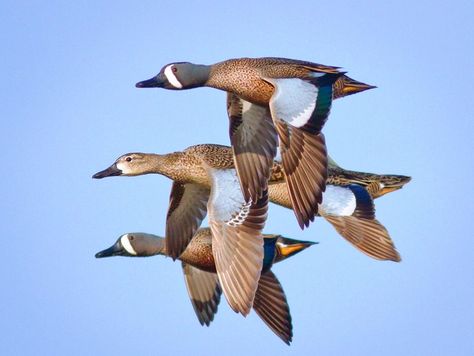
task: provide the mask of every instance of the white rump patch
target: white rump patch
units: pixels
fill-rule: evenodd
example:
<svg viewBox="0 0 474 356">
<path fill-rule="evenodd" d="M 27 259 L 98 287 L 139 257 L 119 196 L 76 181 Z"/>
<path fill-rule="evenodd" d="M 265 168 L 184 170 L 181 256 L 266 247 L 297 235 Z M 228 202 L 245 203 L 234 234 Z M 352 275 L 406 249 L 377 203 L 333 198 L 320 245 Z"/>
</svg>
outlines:
<svg viewBox="0 0 474 356">
<path fill-rule="evenodd" d="M 340 216 L 351 216 L 355 210 L 356 206 L 356 198 L 350 188 L 331 185 L 327 185 L 324 193 L 322 202 L 319 206 L 323 214 L 329 215 Z"/>
<path fill-rule="evenodd" d="M 170 65 L 165 68 L 164 73 L 167 79 L 170 83 L 172 85 L 176 88 L 181 89 L 183 86 L 172 71 L 173 65 Z"/>
<path fill-rule="evenodd" d="M 302 127 L 308 122 L 316 106 L 316 102 L 318 93 L 318 88 L 314 85 L 304 80 L 296 78 L 289 78 L 279 79 L 269 78 L 271 79 L 264 78 L 275 86 L 275 90 L 270 102 L 270 106 L 272 117 L 283 120 L 295 127 Z"/>
<path fill-rule="evenodd" d="M 124 234 L 120 239 L 122 245 L 127 252 L 132 255 L 137 255 L 137 253 L 131 244 L 128 238 L 128 234 Z"/>
</svg>

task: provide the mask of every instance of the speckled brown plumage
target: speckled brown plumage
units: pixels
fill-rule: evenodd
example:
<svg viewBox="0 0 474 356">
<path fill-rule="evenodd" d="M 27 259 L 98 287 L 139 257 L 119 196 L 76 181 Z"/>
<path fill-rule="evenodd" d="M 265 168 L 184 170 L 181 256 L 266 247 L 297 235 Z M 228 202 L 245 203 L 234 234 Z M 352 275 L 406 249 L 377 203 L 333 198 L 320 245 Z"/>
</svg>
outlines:
<svg viewBox="0 0 474 356">
<path fill-rule="evenodd" d="M 213 168 L 222 169 L 234 168 L 233 158 L 231 149 L 227 146 L 202 144 L 192 146 L 180 152 L 175 152 L 167 154 L 156 154 L 134 153 L 139 156 L 140 164 L 134 165 L 130 163 L 134 175 L 154 173 L 164 175 L 176 182 L 184 184 L 189 183 L 199 184 L 210 188 L 210 184 L 205 167 L 206 165 Z"/>
<path fill-rule="evenodd" d="M 353 184 L 357 184 L 365 187 L 369 193 L 374 199 L 396 190 L 400 189 L 411 180 L 411 177 L 400 175 L 380 175 L 372 173 L 367 173 L 343 169 L 339 167 L 329 167 L 328 171 L 329 173 L 327 184 L 344 185 Z"/>
<path fill-rule="evenodd" d="M 156 77 L 137 83 L 136 87 L 143 88 L 159 87 L 174 90 L 190 89 L 200 87 L 211 87 L 226 91 L 228 95 L 227 103 L 230 122 L 230 133 L 237 173 L 245 201 L 257 201 L 267 189 L 272 161 L 275 156 L 279 138 L 288 189 L 299 225 L 303 228 L 313 221 L 324 190 L 327 167 L 327 159 L 325 143 L 321 130 L 329 115 L 332 99 L 368 89 L 371 87 L 346 76 L 336 67 L 305 61 L 283 58 L 266 57 L 262 58 L 243 58 L 231 59 L 210 65 L 202 65 L 185 62 L 172 63 L 165 65 Z M 294 95 L 301 92 L 302 96 Z"/>
<path fill-rule="evenodd" d="M 330 73 L 338 73 L 338 67 L 330 66 L 304 61 L 282 58 L 265 57 L 267 58 L 243 58 L 226 60 L 215 64 L 211 66 L 209 78 L 205 85 L 235 93 L 245 100 L 261 105 L 267 105 L 273 93 L 274 87 L 267 82 L 261 79 L 262 76 L 273 78 L 288 78 L 292 77 L 307 78 L 312 71 Z M 333 99 L 339 98 L 376 87 L 355 80 L 345 75 L 337 79 L 333 86 Z"/>
<path fill-rule="evenodd" d="M 329 167 L 326 184 L 342 186 L 353 184 L 357 184 L 365 187 L 373 199 L 378 198 L 386 194 L 402 188 L 404 184 L 408 183 L 411 178 L 403 175 L 379 175 L 371 173 L 367 173 L 354 171 L 347 171 L 341 168 L 335 168 Z M 269 198 L 272 203 L 291 209 L 292 205 L 288 194 L 286 185 L 284 182 L 285 177 L 282 173 L 282 168 L 280 162 L 275 162 L 272 168 L 272 180 L 269 185 Z M 385 185 L 382 188 L 381 184 Z"/>
<path fill-rule="evenodd" d="M 184 252 L 180 255 L 179 259 L 184 262 L 192 265 L 196 267 L 205 271 L 216 273 L 216 269 L 214 259 L 212 252 L 212 239 L 211 230 L 208 228 L 202 228 L 197 230 L 191 241 Z"/>
<path fill-rule="evenodd" d="M 263 234 L 265 241 L 265 264 L 260 276 L 253 306 L 254 310 L 270 329 L 287 344 L 291 343 L 292 335 L 292 325 L 290 311 L 283 288 L 277 278 L 270 270 L 273 264 L 279 262 L 300 252 L 314 244 L 314 242 L 296 240 L 273 234 Z M 217 312 L 223 290 L 216 272 L 212 247 L 212 233 L 210 228 L 201 228 L 196 233 L 184 252 L 179 258 L 182 262 L 182 269 L 189 297 L 200 324 L 209 326 Z M 125 256 L 144 257 L 156 255 L 168 256 L 163 237 L 145 233 L 128 233 L 121 236 L 113 246 L 96 254 L 97 258 L 116 256 Z M 124 247 L 123 242 L 124 237 L 128 239 L 128 243 L 133 250 L 133 255 L 129 252 L 131 248 Z"/>
<path fill-rule="evenodd" d="M 273 123 L 278 133 L 288 188 L 294 213 L 301 228 L 307 227 L 314 217 L 322 198 L 326 179 L 327 161 L 324 137 L 320 131 L 329 114 L 333 94 L 330 88 L 342 75 L 338 68 L 299 60 L 265 57 L 267 58 L 243 58 L 227 60 L 210 66 L 209 78 L 205 85 L 226 91 L 249 103 L 260 106 L 263 110 L 252 110 L 252 105 L 249 106 L 247 114 L 240 115 L 247 120 L 264 122 L 270 112 Z M 275 154 L 277 143 L 274 129 L 262 134 L 271 138 L 272 144 L 264 145 L 265 151 L 257 153 L 250 147 L 252 140 L 233 140 L 231 124 L 231 140 L 235 155 L 239 152 L 243 152 L 242 157 L 238 157 L 235 162 L 246 200 L 258 198 L 267 187 L 271 166 L 271 161 Z M 289 124 L 290 119 L 297 116 L 286 117 L 279 108 L 288 108 L 287 104 L 280 104 L 288 94 L 280 88 L 285 87 L 282 79 L 302 79 L 306 85 L 314 89 L 314 109 L 304 117 L 306 123 L 297 127 Z M 295 110 L 304 110 L 296 100 L 291 103 Z M 242 135 L 249 135 L 256 130 L 249 127 Z M 278 88 L 283 94 L 273 95 Z M 291 85 L 296 85 L 294 81 L 285 81 Z M 240 107 L 242 103 L 237 103 L 236 106 Z"/>
<path fill-rule="evenodd" d="M 234 168 L 232 150 L 229 146 L 213 144 L 199 144 L 187 148 L 183 151 L 160 155 L 152 154 L 138 154 L 144 162 L 140 168 L 140 172 L 155 173 L 162 174 L 177 182 L 201 184 L 206 187 L 210 188 L 210 183 L 203 164 L 208 164 L 215 168 L 227 169 Z M 326 184 L 342 185 L 357 184 L 364 186 L 374 199 L 388 193 L 401 188 L 410 181 L 411 177 L 400 175 L 383 175 L 347 170 L 332 163 L 328 168 L 328 176 Z M 269 194 L 270 201 L 291 208 L 291 203 L 287 194 L 284 182 L 285 178 L 281 162 L 275 161 L 271 170 Z"/>
</svg>

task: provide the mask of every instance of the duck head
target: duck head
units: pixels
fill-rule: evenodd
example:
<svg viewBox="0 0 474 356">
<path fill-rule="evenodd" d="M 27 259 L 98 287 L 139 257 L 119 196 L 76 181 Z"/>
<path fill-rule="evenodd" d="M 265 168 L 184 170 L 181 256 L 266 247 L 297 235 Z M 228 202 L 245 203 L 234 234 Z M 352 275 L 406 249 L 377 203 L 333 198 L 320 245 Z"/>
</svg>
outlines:
<svg viewBox="0 0 474 356">
<path fill-rule="evenodd" d="M 143 233 L 127 233 L 120 236 L 114 245 L 106 249 L 99 252 L 95 255 L 96 258 L 100 258 L 116 256 L 141 257 L 153 256 L 154 255 L 163 254 L 165 246 L 164 243 L 164 238 L 155 235 Z"/>
<path fill-rule="evenodd" d="M 92 178 L 99 179 L 112 176 L 134 176 L 149 173 L 150 167 L 150 159 L 147 158 L 151 155 L 140 153 L 128 153 L 118 158 L 111 166 L 93 175 Z"/>
<path fill-rule="evenodd" d="M 166 64 L 157 75 L 150 79 L 139 82 L 136 85 L 137 88 L 162 88 L 174 90 L 189 89 L 197 87 L 204 86 L 209 77 L 210 67 L 205 65 L 199 65 L 186 62 L 179 62 L 175 63 Z"/>
</svg>

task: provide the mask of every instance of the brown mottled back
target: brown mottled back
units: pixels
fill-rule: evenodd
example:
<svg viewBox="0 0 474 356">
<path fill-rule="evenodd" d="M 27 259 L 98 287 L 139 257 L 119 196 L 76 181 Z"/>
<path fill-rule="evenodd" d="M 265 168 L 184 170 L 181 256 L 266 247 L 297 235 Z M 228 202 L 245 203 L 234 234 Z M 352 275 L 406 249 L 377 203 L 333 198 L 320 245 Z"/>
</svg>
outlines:
<svg viewBox="0 0 474 356">
<path fill-rule="evenodd" d="M 212 65 L 206 86 L 208 86 L 235 93 L 241 98 L 250 102 L 264 106 L 267 106 L 273 93 L 273 86 L 261 78 L 263 77 L 274 78 L 307 78 L 313 71 L 331 73 L 338 73 L 337 67 L 327 66 L 315 63 L 297 60 L 282 58 L 265 57 L 263 58 L 246 58 L 232 59 L 217 63 Z"/>
<path fill-rule="evenodd" d="M 327 184 L 343 185 L 356 184 L 364 186 L 372 197 L 373 199 L 378 198 L 390 192 L 400 189 L 412 179 L 410 177 L 401 175 L 381 175 L 347 170 L 337 167 L 333 167 L 329 169 Z"/>
</svg>

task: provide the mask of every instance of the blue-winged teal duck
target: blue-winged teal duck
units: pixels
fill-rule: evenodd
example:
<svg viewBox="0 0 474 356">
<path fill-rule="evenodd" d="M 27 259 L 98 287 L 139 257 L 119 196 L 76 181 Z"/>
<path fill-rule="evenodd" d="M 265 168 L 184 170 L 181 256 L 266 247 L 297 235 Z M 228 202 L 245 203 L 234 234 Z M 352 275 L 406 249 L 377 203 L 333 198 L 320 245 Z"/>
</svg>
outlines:
<svg viewBox="0 0 474 356">
<path fill-rule="evenodd" d="M 188 89 L 199 87 L 213 87 L 227 92 L 227 105 L 230 122 L 230 138 L 234 155 L 236 168 L 246 201 L 256 201 L 267 188 L 267 183 L 277 146 L 280 146 L 282 158 L 290 199 L 299 224 L 303 228 L 313 221 L 324 191 L 327 173 L 327 157 L 325 140 L 321 130 L 328 117 L 333 97 L 343 96 L 372 87 L 346 77 L 335 67 L 297 60 L 267 57 L 269 58 L 247 58 L 231 59 L 211 65 L 199 65 L 186 62 L 171 63 L 164 66 L 158 75 L 151 79 L 135 84 L 140 88 L 158 87 L 175 90 Z M 346 82 L 349 90 L 344 91 Z"/>
<path fill-rule="evenodd" d="M 323 200 L 319 207 L 319 214 L 332 224 L 338 233 L 360 251 L 375 259 L 399 262 L 401 259 L 387 230 L 375 217 L 375 206 L 372 200 L 385 194 L 402 188 L 412 178 L 401 175 L 383 175 L 345 170 L 339 166 L 329 157 L 327 188 L 323 195 Z M 272 170 L 272 178 L 275 182 L 268 185 L 269 200 L 274 203 L 290 209 L 292 208 L 291 201 L 288 195 L 287 188 L 284 182 L 278 182 L 276 177 L 283 177 L 282 167 L 276 160 Z"/>
<path fill-rule="evenodd" d="M 290 311 L 283 288 L 277 278 L 270 269 L 274 263 L 278 262 L 299 252 L 314 244 L 313 242 L 295 240 L 276 235 L 264 235 L 264 255 L 261 275 L 253 304 L 253 308 L 256 312 L 273 332 L 288 344 L 292 341 L 292 325 Z M 209 326 L 217 312 L 221 294 L 221 289 L 217 275 L 212 250 L 211 230 L 207 227 L 198 230 L 184 252 L 179 258 L 182 262 L 182 266 L 189 297 L 200 324 Z M 165 239 L 155 235 L 140 233 L 129 233 L 121 236 L 113 246 L 96 254 L 97 258 L 117 256 L 143 257 L 147 256 L 160 255 L 168 256 Z"/>
<path fill-rule="evenodd" d="M 233 310 L 247 315 L 251 308 L 262 266 L 263 254 L 263 239 L 261 233 L 267 217 L 268 197 L 266 192 L 254 203 L 247 203 L 243 196 L 233 164 L 232 156 L 220 156 L 215 153 L 215 148 L 211 146 L 197 145 L 185 151 L 166 155 L 154 155 L 138 153 L 128 154 L 121 157 L 110 167 L 94 175 L 94 179 L 118 175 L 130 176 L 151 173 L 160 173 L 173 179 L 166 225 L 166 242 L 168 254 L 175 259 L 183 252 L 208 212 L 213 241 L 213 251 L 218 275 L 224 294 Z"/>
<path fill-rule="evenodd" d="M 233 167 L 232 152 L 231 148 L 227 146 L 206 144 L 188 147 L 185 151 L 162 155 L 138 153 L 132 153 L 121 156 L 111 167 L 93 176 L 97 178 L 116 175 L 130 176 L 153 173 L 165 175 L 174 181 L 170 199 L 170 210 L 167 221 L 166 236 L 171 236 L 170 241 L 180 234 L 183 240 L 188 241 L 192 236 L 191 232 L 198 228 L 197 218 L 201 222 L 205 215 L 206 203 L 200 204 L 198 193 L 188 194 L 183 198 L 176 191 L 176 186 L 185 186 L 188 192 L 192 191 L 209 192 L 211 183 L 201 162 L 203 155 L 216 166 L 229 169 Z M 374 183 L 393 181 L 400 181 L 402 185 L 408 181 L 410 177 L 385 175 L 380 176 L 351 171 L 346 177 L 342 168 L 337 167 L 333 175 L 333 165 L 330 165 L 327 181 L 329 185 L 321 203 L 319 214 L 331 223 L 342 236 L 360 250 L 372 257 L 377 259 L 399 261 L 400 257 L 386 229 L 375 218 L 375 208 L 371 197 L 364 188 L 370 186 Z M 272 170 L 268 192 L 270 201 L 291 209 L 291 202 L 285 182 L 285 178 L 281 164 L 275 160 Z M 181 212 L 188 211 L 186 218 L 175 219 L 172 210 L 179 206 Z M 197 208 L 199 214 L 192 211 Z"/>
</svg>

